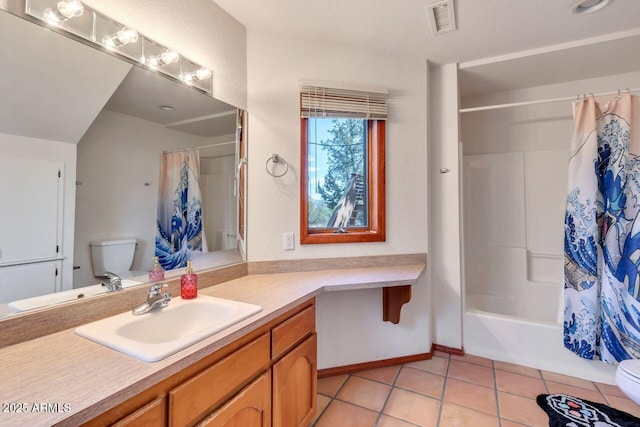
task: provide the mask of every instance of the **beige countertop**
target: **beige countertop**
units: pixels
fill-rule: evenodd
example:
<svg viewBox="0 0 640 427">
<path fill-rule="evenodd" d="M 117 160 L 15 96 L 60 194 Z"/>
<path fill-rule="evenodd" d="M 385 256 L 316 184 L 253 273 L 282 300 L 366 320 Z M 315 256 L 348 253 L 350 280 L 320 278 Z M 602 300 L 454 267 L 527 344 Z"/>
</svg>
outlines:
<svg viewBox="0 0 640 427">
<path fill-rule="evenodd" d="M 55 424 L 75 426 L 87 421 L 133 396 L 274 319 L 302 302 L 327 291 L 350 290 L 414 284 L 425 269 L 424 263 L 400 266 L 249 275 L 200 290 L 202 294 L 241 301 L 262 306 L 261 312 L 227 329 L 160 361 L 153 363 L 144 362 L 78 336 L 70 329 L 0 349 L 0 426 L 49 426 Z"/>
</svg>

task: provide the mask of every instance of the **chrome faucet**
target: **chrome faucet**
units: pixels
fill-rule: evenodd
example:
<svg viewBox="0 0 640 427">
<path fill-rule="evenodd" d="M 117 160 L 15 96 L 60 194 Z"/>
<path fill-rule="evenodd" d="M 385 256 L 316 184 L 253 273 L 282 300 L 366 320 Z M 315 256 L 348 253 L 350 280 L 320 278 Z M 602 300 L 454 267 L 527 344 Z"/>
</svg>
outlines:
<svg viewBox="0 0 640 427">
<path fill-rule="evenodd" d="M 112 292 L 117 291 L 122 289 L 122 285 L 121 278 L 117 275 L 113 273 L 106 271 L 105 272 L 106 277 L 107 275 L 108 281 L 108 282 L 103 281 L 101 282 L 102 286 L 106 288 L 108 292 Z"/>
<path fill-rule="evenodd" d="M 132 309 L 132 315 L 139 315 L 147 313 L 156 309 L 162 308 L 168 306 L 171 299 L 171 293 L 161 293 L 162 288 L 168 286 L 168 282 L 154 285 L 149 288 L 147 296 L 147 300 L 142 304 Z"/>
</svg>

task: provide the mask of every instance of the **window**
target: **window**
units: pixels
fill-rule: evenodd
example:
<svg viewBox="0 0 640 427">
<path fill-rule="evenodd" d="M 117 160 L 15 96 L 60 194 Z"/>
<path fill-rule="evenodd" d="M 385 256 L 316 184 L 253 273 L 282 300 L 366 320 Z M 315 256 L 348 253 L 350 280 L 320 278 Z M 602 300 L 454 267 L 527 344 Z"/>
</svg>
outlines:
<svg viewBox="0 0 640 427">
<path fill-rule="evenodd" d="M 385 193 L 384 189 L 386 90 L 367 91 L 303 84 L 301 96 L 301 244 L 385 241 Z"/>
</svg>

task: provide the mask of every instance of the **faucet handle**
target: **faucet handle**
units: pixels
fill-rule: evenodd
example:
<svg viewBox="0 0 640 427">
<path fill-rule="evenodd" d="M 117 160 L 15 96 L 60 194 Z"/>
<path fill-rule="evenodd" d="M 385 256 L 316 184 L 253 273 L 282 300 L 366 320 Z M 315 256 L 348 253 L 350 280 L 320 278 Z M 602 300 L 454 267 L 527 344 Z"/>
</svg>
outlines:
<svg viewBox="0 0 640 427">
<path fill-rule="evenodd" d="M 166 293 L 162 294 L 162 301 L 161 306 L 164 307 L 168 306 L 168 305 L 171 300 L 171 294 L 169 293 Z"/>
<path fill-rule="evenodd" d="M 168 283 L 164 282 L 163 283 L 157 284 L 154 285 L 149 288 L 148 295 L 151 296 L 159 295 L 163 287 L 168 287 Z"/>
</svg>

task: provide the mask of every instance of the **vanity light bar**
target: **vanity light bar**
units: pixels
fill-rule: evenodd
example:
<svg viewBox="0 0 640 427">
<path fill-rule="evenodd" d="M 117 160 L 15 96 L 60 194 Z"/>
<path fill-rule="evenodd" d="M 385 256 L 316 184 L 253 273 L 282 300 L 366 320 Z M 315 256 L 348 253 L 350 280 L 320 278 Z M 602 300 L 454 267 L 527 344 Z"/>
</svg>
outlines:
<svg viewBox="0 0 640 427">
<path fill-rule="evenodd" d="M 135 29 L 123 25 L 83 4 L 80 0 L 26 0 L 26 14 L 31 16 L 47 24 L 71 33 L 82 38 L 91 44 L 98 45 L 138 63 L 172 77 L 186 85 L 191 86 L 209 94 L 212 92 L 212 71 L 201 66 L 183 57 L 176 51 L 167 48 L 138 33 Z M 151 53 L 155 55 L 145 57 L 144 53 L 147 49 L 145 45 L 153 47 Z M 174 63 L 179 63 L 177 67 L 162 67 Z"/>
</svg>

